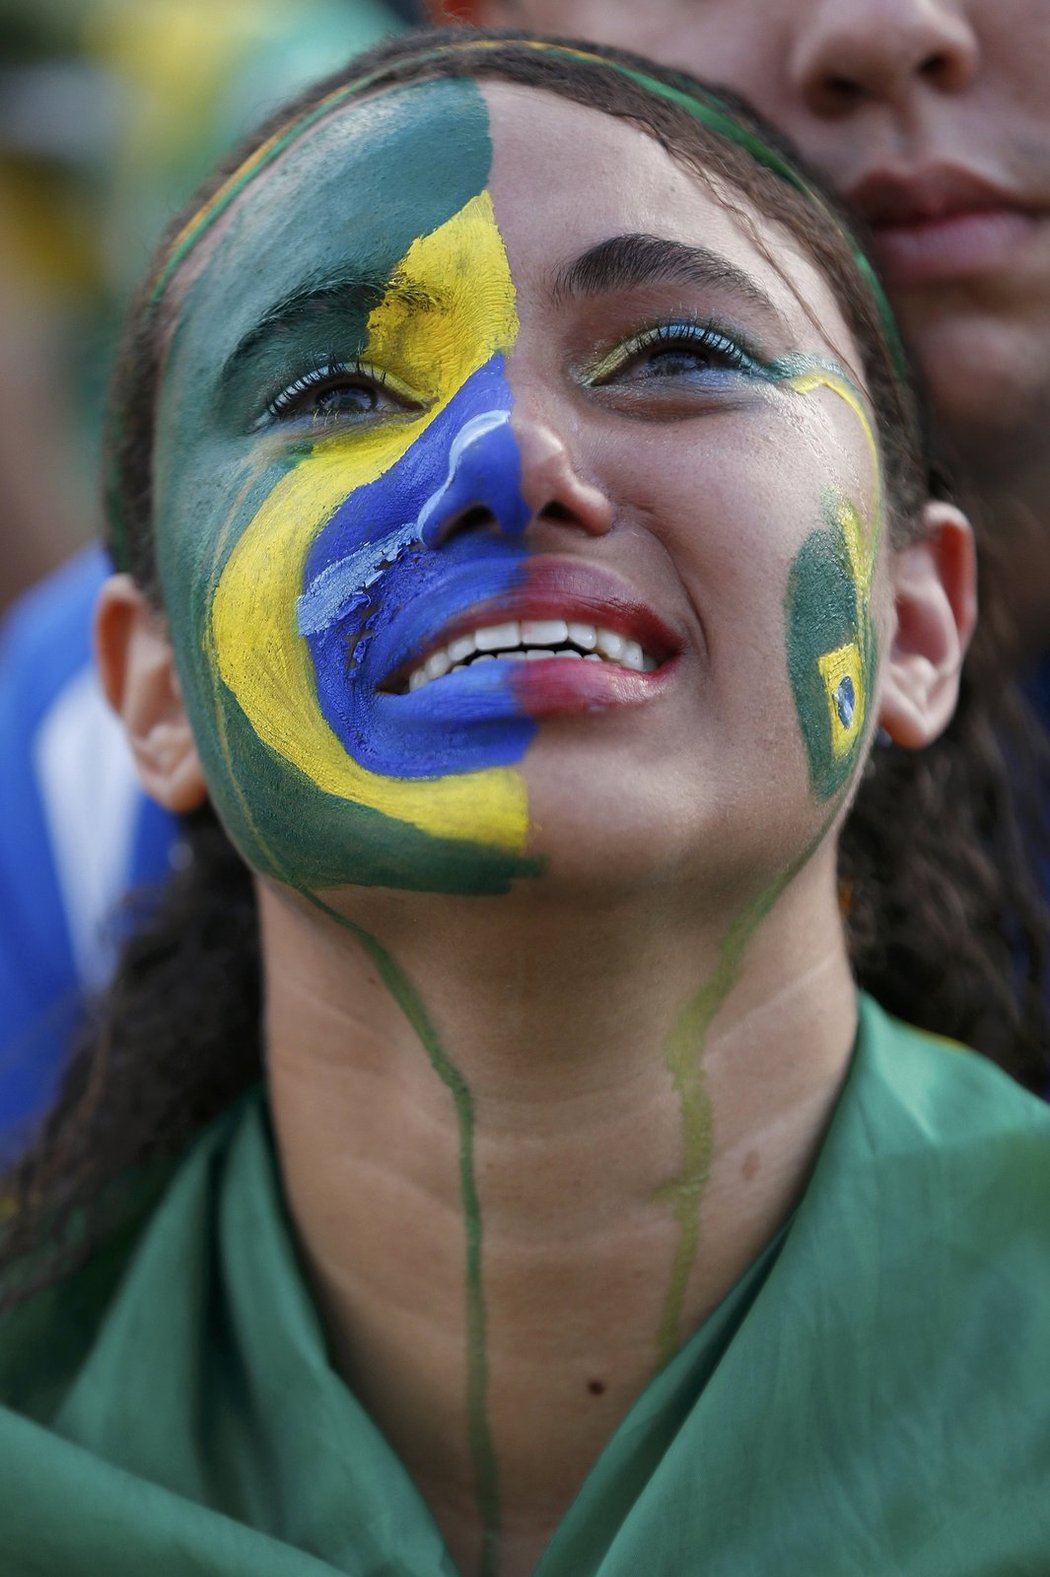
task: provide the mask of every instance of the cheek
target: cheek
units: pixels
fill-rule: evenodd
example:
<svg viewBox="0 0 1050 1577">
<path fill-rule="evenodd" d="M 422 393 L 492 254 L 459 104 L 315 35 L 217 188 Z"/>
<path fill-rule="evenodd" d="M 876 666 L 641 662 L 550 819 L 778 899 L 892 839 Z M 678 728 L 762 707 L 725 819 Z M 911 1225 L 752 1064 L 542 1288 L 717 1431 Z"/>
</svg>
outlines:
<svg viewBox="0 0 1050 1577">
<path fill-rule="evenodd" d="M 829 491 L 824 500 L 825 524 L 807 537 L 791 568 L 785 602 L 787 660 L 794 701 L 807 753 L 812 791 L 818 800 L 825 801 L 846 785 L 858 759 L 874 693 L 877 658 L 877 641 L 872 606 L 872 561 L 862 520 L 855 506 L 841 492 Z"/>
<path fill-rule="evenodd" d="M 880 534 L 880 489 L 872 484 L 872 446 L 863 426 L 842 419 L 830 394 L 813 399 L 807 390 L 797 402 L 789 396 L 770 420 L 711 419 L 647 443 L 645 464 L 622 470 L 617 480 L 628 509 L 661 540 L 702 629 L 716 695 L 724 695 L 733 713 L 727 725 L 736 733 L 743 712 L 754 735 L 769 741 L 780 738 L 785 710 L 804 742 L 812 795 L 821 803 L 846 785 L 859 758 L 874 689 L 878 645 L 872 609 L 872 581 Z"/>
<path fill-rule="evenodd" d="M 192 523 L 165 552 L 165 584 L 186 700 L 216 808 L 242 853 L 255 868 L 293 886 L 314 890 L 353 885 L 380 885 L 453 892 L 502 892 L 514 877 L 532 873 L 532 863 L 521 858 L 529 828 L 524 784 L 516 771 L 494 767 L 430 781 L 398 774 L 396 762 L 374 771 L 355 757 L 325 715 L 319 678 L 327 654 L 346 680 L 349 636 L 364 629 L 352 612 L 340 631 L 341 652 L 314 654 L 298 625 L 309 551 L 340 504 L 351 502 L 345 468 L 324 466 L 312 477 L 308 465 L 270 470 L 227 498 L 225 517 L 216 519 L 213 490 L 206 530 L 193 503 L 203 503 L 209 489 L 181 496 L 178 518 Z M 399 524 L 402 499 L 391 500 Z"/>
</svg>

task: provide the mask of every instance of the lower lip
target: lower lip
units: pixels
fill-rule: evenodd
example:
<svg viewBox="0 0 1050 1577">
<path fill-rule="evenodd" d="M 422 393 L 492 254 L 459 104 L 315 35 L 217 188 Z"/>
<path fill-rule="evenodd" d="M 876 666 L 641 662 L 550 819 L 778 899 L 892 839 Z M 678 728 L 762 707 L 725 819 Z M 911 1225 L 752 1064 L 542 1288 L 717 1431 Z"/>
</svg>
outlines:
<svg viewBox="0 0 1050 1577">
<path fill-rule="evenodd" d="M 535 719 L 558 715 L 591 714 L 642 704 L 655 698 L 666 684 L 677 661 L 672 658 L 653 671 L 637 672 L 610 662 L 597 663 L 554 655 L 548 658 L 467 665 L 403 697 L 410 706 L 424 696 L 427 711 L 473 712 L 493 698 L 496 685 L 512 704 L 516 716 Z"/>
<path fill-rule="evenodd" d="M 639 672 L 623 668 L 612 662 L 594 663 L 577 659 L 552 657 L 546 660 L 523 661 L 514 665 L 511 677 L 513 692 L 523 711 L 532 718 L 600 712 L 642 704 L 655 698 L 666 685 L 674 665 L 674 659 L 651 671 Z"/>
<path fill-rule="evenodd" d="M 1015 264 L 1019 254 L 1032 239 L 1039 221 L 1035 216 L 1004 208 L 975 211 L 897 225 L 876 226 L 874 230 L 874 250 L 888 285 L 899 288 L 917 284 L 942 283 L 993 273 Z"/>
</svg>

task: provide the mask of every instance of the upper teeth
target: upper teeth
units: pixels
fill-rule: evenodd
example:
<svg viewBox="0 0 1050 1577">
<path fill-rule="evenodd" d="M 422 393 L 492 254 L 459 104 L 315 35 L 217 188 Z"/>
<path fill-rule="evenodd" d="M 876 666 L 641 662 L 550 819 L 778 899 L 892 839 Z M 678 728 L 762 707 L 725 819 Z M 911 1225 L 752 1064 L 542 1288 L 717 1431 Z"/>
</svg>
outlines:
<svg viewBox="0 0 1050 1577">
<path fill-rule="evenodd" d="M 409 675 L 408 690 L 412 691 L 461 667 L 487 660 L 530 660 L 551 656 L 610 662 L 633 671 L 652 671 L 658 667 L 657 660 L 645 651 L 639 643 L 613 631 L 580 622 L 547 619 L 514 621 L 484 627 L 457 637 L 433 653 Z"/>
</svg>

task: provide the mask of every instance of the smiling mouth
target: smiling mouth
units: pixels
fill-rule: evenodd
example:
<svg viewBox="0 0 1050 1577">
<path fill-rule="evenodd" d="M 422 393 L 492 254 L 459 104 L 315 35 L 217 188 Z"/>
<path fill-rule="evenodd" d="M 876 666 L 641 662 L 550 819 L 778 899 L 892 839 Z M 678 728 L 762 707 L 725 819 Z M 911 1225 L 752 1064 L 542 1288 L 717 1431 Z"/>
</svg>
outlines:
<svg viewBox="0 0 1050 1577">
<path fill-rule="evenodd" d="M 585 622 L 551 619 L 503 621 L 460 634 L 432 652 L 390 688 L 396 693 L 412 693 L 453 673 L 486 661 L 534 661 L 548 659 L 572 659 L 611 665 L 630 672 L 648 673 L 660 667 L 660 658 L 635 640 L 613 630 Z"/>
</svg>

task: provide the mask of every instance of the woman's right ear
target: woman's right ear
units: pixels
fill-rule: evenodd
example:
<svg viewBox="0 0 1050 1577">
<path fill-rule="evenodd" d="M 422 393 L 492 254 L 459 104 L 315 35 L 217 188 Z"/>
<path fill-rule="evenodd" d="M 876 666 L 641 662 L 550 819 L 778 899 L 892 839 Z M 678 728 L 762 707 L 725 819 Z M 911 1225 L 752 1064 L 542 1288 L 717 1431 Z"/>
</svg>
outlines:
<svg viewBox="0 0 1050 1577">
<path fill-rule="evenodd" d="M 151 798 L 173 813 L 182 814 L 197 809 L 207 797 L 207 788 L 183 701 L 165 621 L 128 575 L 121 574 L 112 576 L 101 589 L 95 612 L 95 653 L 104 693 L 123 723 L 142 787 Z"/>
</svg>

